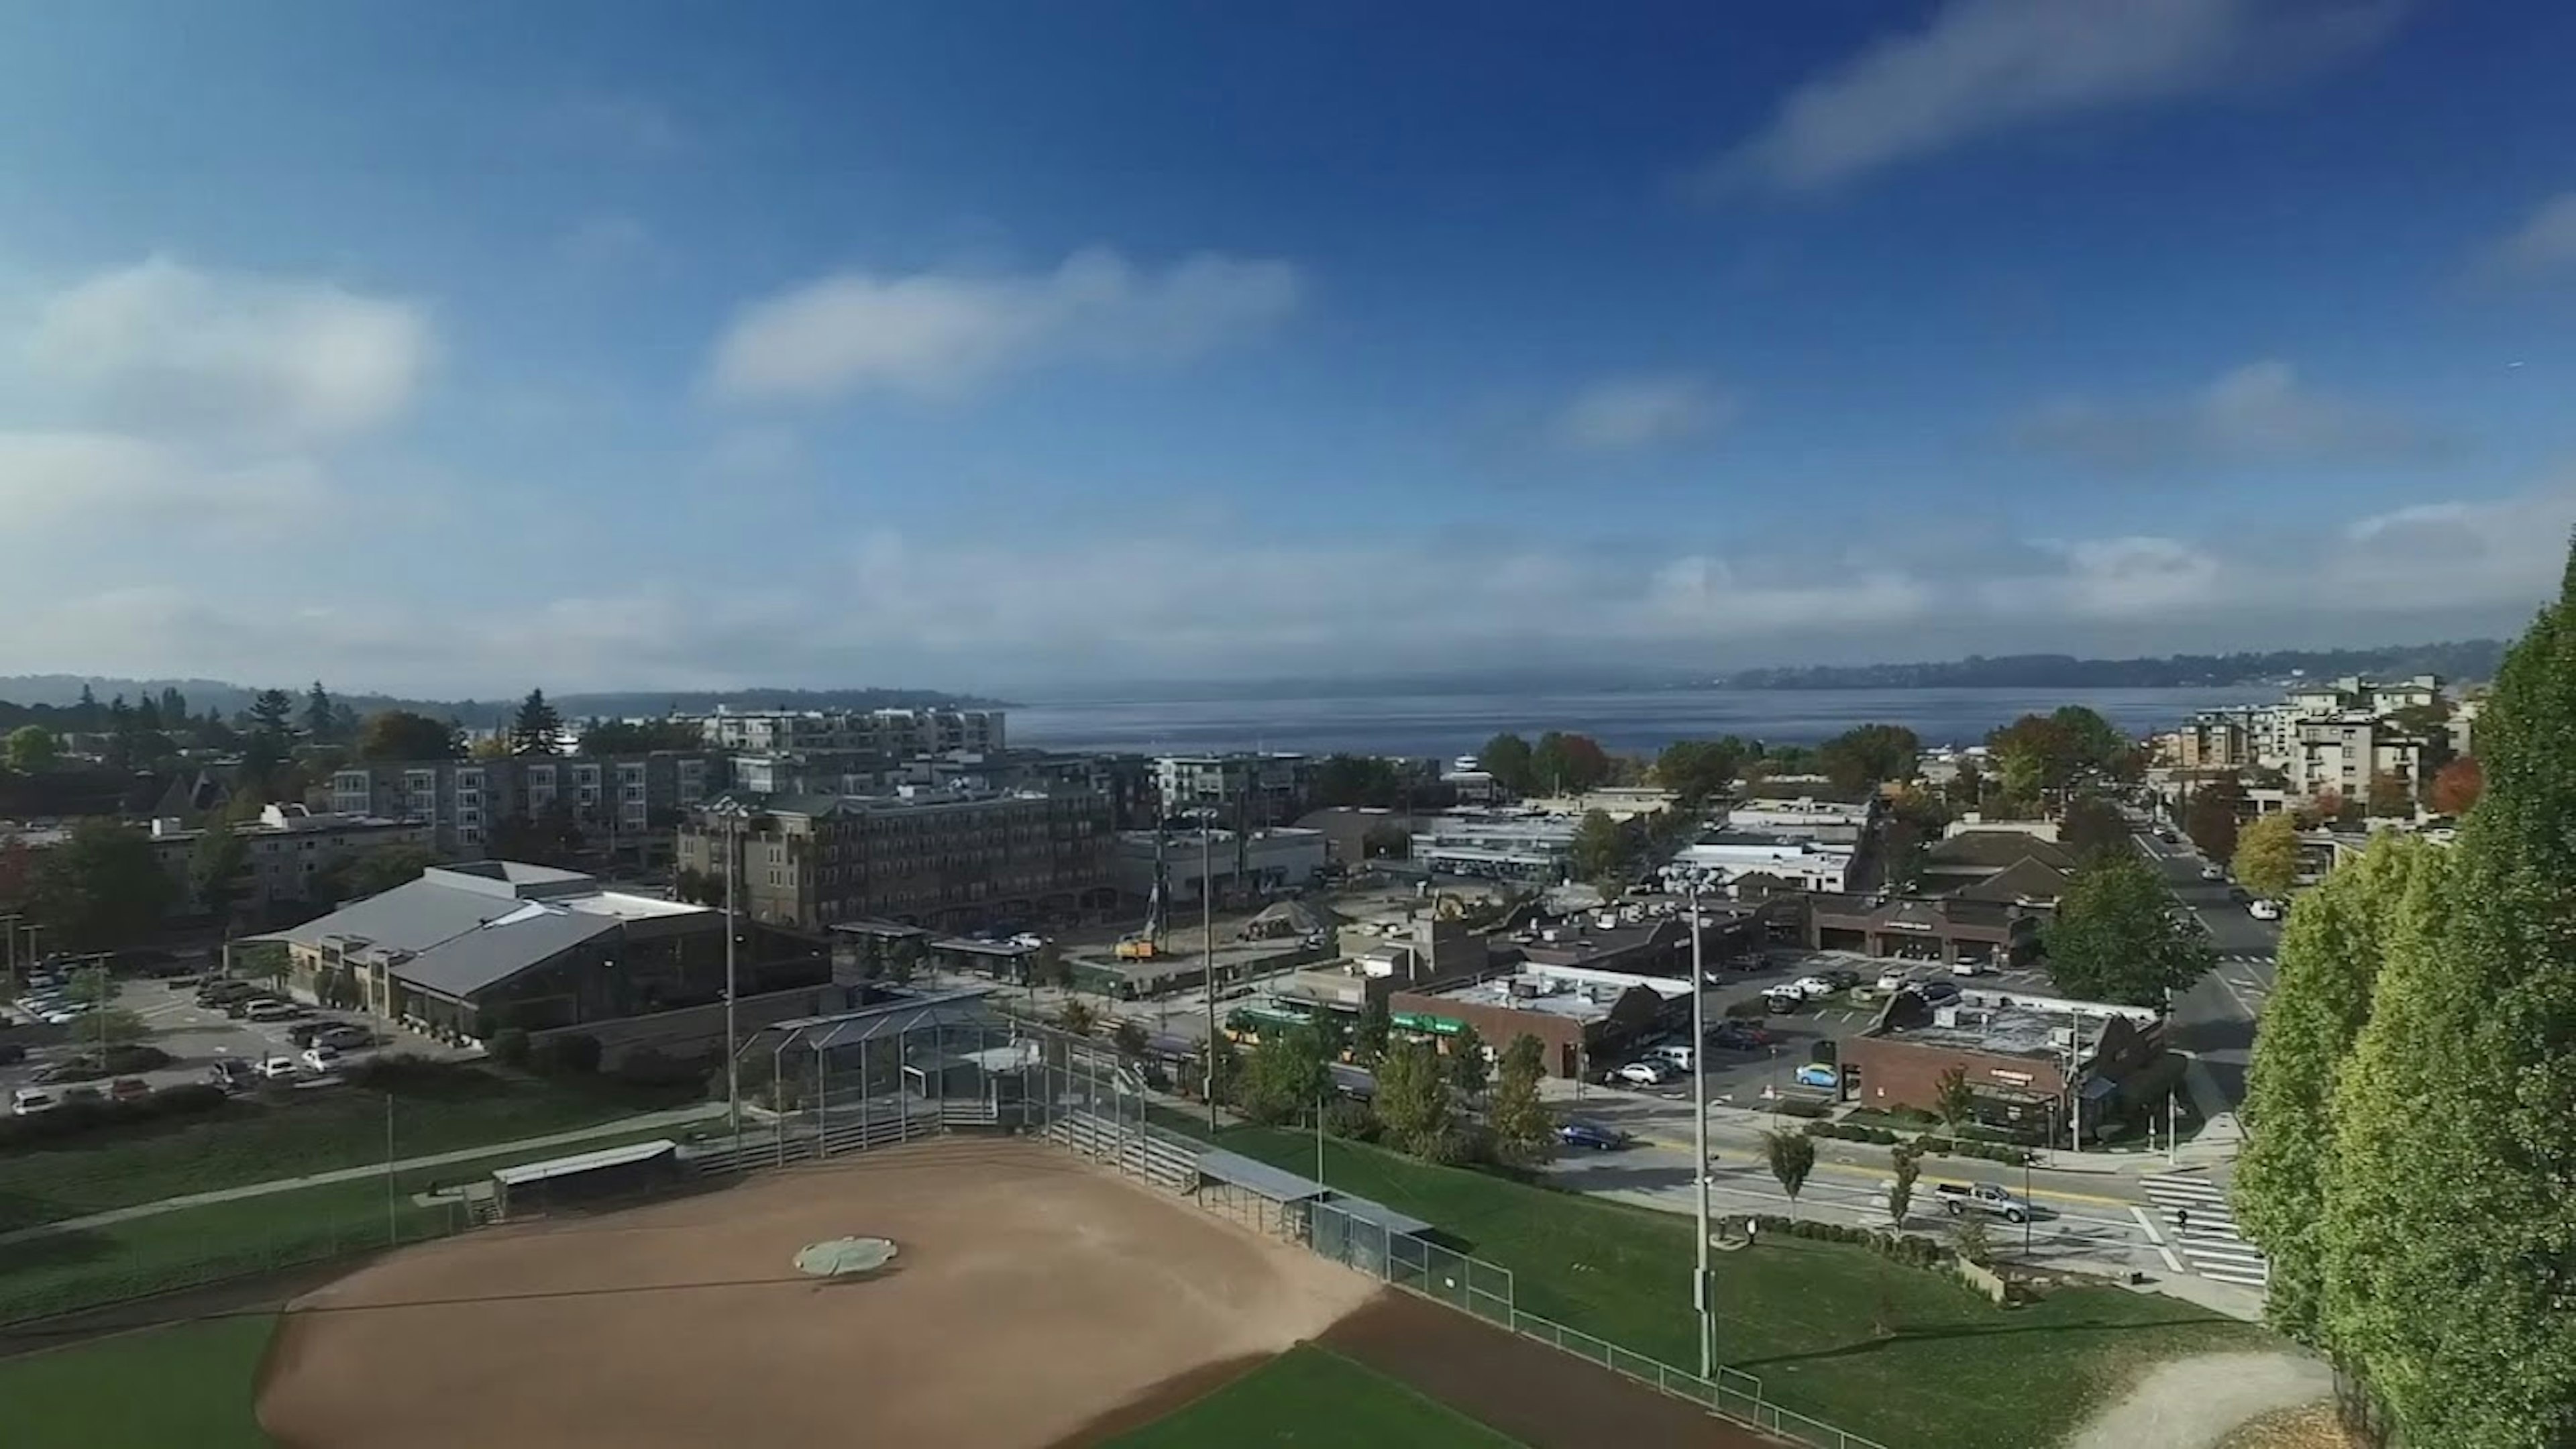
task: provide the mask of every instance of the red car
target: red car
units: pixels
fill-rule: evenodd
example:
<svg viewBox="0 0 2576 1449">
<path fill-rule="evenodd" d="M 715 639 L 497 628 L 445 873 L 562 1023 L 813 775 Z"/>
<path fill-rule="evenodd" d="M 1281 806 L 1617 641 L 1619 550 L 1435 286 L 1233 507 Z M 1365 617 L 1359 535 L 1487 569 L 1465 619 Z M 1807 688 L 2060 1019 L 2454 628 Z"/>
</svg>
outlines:
<svg viewBox="0 0 2576 1449">
<path fill-rule="evenodd" d="M 113 1080 L 107 1093 L 111 1100 L 119 1102 L 134 1101 L 149 1095 L 153 1089 L 141 1078 L 126 1077 Z"/>
</svg>

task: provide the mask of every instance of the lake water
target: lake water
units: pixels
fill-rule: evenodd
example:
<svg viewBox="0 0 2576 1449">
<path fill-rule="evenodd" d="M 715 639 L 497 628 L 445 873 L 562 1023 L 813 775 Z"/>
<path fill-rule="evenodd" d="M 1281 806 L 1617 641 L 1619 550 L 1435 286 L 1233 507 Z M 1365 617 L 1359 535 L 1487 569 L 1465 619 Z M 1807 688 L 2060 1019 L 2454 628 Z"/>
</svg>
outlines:
<svg viewBox="0 0 2576 1449">
<path fill-rule="evenodd" d="M 2171 727 L 2198 710 L 2259 701 L 2274 693 L 2259 686 L 2188 689 L 1681 690 L 1547 694 L 1451 694 L 1272 699 L 1108 702 L 1023 706 L 1009 711 L 1008 736 L 1013 745 L 1047 749 L 1166 753 L 1254 749 L 1321 754 L 1335 751 L 1440 758 L 1473 753 L 1495 734 L 1509 730 L 1533 737 L 1549 728 L 1589 735 L 1614 752 L 1650 753 L 1677 739 L 1737 735 L 1780 743 L 1813 743 L 1865 722 L 1885 722 L 1912 727 L 1926 744 L 1971 743 L 2023 714 L 2083 703 L 2122 729 L 2139 734 Z"/>
</svg>

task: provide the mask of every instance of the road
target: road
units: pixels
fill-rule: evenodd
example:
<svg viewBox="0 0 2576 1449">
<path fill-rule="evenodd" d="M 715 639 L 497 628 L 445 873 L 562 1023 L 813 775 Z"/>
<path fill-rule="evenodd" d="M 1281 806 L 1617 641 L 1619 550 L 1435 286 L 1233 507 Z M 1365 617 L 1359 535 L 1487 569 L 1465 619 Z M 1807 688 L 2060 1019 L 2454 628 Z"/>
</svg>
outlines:
<svg viewBox="0 0 2576 1449">
<path fill-rule="evenodd" d="M 2207 881 L 2200 875 L 2207 863 L 2187 841 L 2169 846 L 2150 833 L 2140 833 L 2137 842 L 2164 875 L 2170 890 L 2199 919 L 2220 959 L 2217 969 L 2176 1000 L 2172 1024 L 2175 1047 L 2196 1055 L 2231 1109 L 2241 1104 L 2256 1021 L 2273 988 L 2279 936 L 2278 923 L 2255 920 L 2234 897 L 2232 881 Z"/>
</svg>

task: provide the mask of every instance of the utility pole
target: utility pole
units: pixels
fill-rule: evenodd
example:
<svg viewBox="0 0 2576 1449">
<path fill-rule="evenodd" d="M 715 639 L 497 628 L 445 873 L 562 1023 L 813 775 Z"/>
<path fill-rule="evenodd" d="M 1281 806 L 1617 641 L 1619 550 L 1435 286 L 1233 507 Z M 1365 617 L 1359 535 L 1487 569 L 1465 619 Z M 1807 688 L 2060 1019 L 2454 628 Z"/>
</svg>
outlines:
<svg viewBox="0 0 2576 1449">
<path fill-rule="evenodd" d="M 724 809 L 726 851 L 724 884 L 725 924 L 724 962 L 725 968 L 725 1043 L 729 1125 L 738 1156 L 741 1127 L 737 1025 L 737 931 L 736 898 L 737 871 L 736 856 L 739 851 L 739 818 L 736 803 L 728 799 Z"/>
<path fill-rule="evenodd" d="M 1691 927 L 1692 1069 L 1696 1158 L 1696 1259 L 1693 1297 L 1699 1322 L 1699 1376 L 1704 1380 L 1713 1380 L 1714 1352 L 1713 1288 L 1710 1270 L 1710 1156 L 1705 1053 L 1708 1041 L 1705 1019 L 1705 984 L 1703 951 L 1702 880 L 1696 871 L 1687 874 Z"/>
<path fill-rule="evenodd" d="M 1219 1127 L 1216 1094 L 1217 1042 L 1216 989 L 1213 961 L 1213 925 L 1211 811 L 1203 809 L 1198 813 L 1202 840 L 1202 873 L 1199 884 L 1202 898 L 1203 992 L 1206 1014 L 1206 1069 L 1204 1085 L 1210 1135 L 1214 1136 Z"/>
<path fill-rule="evenodd" d="M 0 941 L 5 941 L 6 948 L 8 997 L 14 1000 L 18 993 L 18 973 L 16 943 L 19 922 L 23 917 L 17 913 L 0 914 Z"/>
<path fill-rule="evenodd" d="M 388 1218 L 388 1246 L 397 1246 L 399 1242 L 398 1198 L 395 1179 L 395 1148 L 394 1095 L 389 1090 L 385 1095 L 386 1185 L 386 1202 Z"/>
</svg>

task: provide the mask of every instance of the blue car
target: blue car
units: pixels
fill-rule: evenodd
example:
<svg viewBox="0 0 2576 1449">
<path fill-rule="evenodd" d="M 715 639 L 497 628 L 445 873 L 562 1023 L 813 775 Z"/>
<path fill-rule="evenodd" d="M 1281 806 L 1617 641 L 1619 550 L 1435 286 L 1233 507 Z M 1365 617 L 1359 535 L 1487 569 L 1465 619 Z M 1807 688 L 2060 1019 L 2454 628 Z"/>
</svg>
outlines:
<svg viewBox="0 0 2576 1449">
<path fill-rule="evenodd" d="M 1625 1134 L 1605 1125 L 1581 1119 L 1571 1119 L 1559 1125 L 1558 1134 L 1561 1143 L 1569 1147 L 1606 1151 L 1624 1146 L 1627 1140 Z"/>
<path fill-rule="evenodd" d="M 1799 1068 L 1795 1075 L 1795 1080 L 1798 1086 L 1828 1090 L 1837 1090 L 1840 1085 L 1839 1073 L 1834 1066 L 1820 1063 L 1812 1063 Z"/>
</svg>

